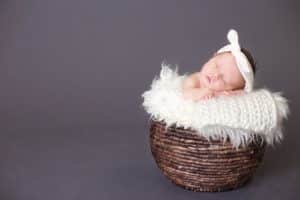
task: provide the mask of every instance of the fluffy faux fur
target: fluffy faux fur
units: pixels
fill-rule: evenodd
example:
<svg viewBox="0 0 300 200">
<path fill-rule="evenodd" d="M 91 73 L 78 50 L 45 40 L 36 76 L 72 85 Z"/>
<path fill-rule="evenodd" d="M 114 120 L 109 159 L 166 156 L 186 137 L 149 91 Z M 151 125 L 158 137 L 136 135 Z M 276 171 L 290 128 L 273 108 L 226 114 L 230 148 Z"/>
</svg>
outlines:
<svg viewBox="0 0 300 200">
<path fill-rule="evenodd" d="M 283 140 L 282 125 L 283 119 L 287 119 L 289 112 L 289 108 L 287 103 L 287 99 L 282 96 L 280 92 L 271 92 L 267 89 L 259 89 L 243 95 L 233 96 L 223 96 L 211 99 L 196 102 L 182 99 L 181 83 L 188 74 L 178 75 L 178 67 L 173 70 L 168 66 L 163 63 L 159 77 L 155 76 L 152 82 L 150 90 L 146 91 L 141 95 L 144 99 L 143 105 L 145 109 L 150 115 L 151 118 L 165 121 L 167 127 L 173 125 L 192 129 L 208 139 L 223 138 L 225 141 L 228 137 L 235 147 L 248 144 L 256 138 L 255 135 L 261 135 L 268 145 Z"/>
</svg>

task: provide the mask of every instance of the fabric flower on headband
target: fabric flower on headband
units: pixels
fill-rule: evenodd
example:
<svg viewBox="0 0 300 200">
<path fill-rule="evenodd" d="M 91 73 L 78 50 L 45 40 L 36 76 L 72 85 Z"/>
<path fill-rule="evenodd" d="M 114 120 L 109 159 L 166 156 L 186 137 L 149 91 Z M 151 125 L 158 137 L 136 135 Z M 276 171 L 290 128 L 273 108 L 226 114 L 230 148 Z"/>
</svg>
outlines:
<svg viewBox="0 0 300 200">
<path fill-rule="evenodd" d="M 230 44 L 224 46 L 217 51 L 217 53 L 228 52 L 228 51 L 232 53 L 236 61 L 237 66 L 245 81 L 245 85 L 244 90 L 247 92 L 253 91 L 254 74 L 250 63 L 245 55 L 241 50 L 241 49 L 238 38 L 238 34 L 236 30 L 232 29 L 231 28 L 228 32 L 227 37 Z"/>
</svg>

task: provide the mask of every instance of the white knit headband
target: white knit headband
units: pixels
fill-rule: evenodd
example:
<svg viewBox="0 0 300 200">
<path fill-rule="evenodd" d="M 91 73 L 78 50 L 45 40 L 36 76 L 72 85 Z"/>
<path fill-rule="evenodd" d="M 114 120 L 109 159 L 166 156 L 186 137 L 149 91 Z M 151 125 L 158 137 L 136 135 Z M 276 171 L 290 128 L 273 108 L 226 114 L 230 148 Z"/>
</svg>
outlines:
<svg viewBox="0 0 300 200">
<path fill-rule="evenodd" d="M 244 89 L 247 93 L 248 92 L 252 91 L 253 87 L 254 78 L 254 74 L 250 63 L 249 62 L 247 58 L 241 50 L 238 39 L 238 34 L 236 30 L 232 29 L 230 29 L 227 35 L 228 40 L 230 44 L 226 45 L 217 51 L 217 53 L 220 53 L 230 51 L 233 55 L 234 56 L 238 67 L 245 81 L 245 85 Z"/>
</svg>

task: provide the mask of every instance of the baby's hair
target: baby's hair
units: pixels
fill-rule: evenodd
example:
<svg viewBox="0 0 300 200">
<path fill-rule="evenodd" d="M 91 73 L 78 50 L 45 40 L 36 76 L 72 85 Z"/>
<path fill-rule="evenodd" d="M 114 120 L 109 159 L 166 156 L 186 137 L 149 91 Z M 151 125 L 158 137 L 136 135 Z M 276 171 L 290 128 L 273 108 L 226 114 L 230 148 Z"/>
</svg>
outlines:
<svg viewBox="0 0 300 200">
<path fill-rule="evenodd" d="M 253 57 L 250 52 L 246 49 L 242 47 L 241 50 L 245 55 L 250 63 L 254 74 L 255 76 L 256 70 L 256 63 Z"/>
</svg>

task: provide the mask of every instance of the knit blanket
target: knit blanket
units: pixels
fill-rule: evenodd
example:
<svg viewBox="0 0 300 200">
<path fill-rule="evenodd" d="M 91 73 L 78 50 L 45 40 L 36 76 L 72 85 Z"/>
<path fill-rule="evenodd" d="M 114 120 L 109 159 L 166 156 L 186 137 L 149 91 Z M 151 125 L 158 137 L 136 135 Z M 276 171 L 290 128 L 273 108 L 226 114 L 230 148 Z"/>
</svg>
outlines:
<svg viewBox="0 0 300 200">
<path fill-rule="evenodd" d="M 150 114 L 150 118 L 157 120 L 162 120 L 166 123 L 166 127 L 173 125 L 194 130 L 199 134 L 205 137 L 209 140 L 222 138 L 225 140 L 229 138 L 232 144 L 237 147 L 241 145 L 246 145 L 255 140 L 256 135 L 260 135 L 265 140 L 267 144 L 273 144 L 279 142 L 283 139 L 283 132 L 282 125 L 283 119 L 286 119 L 290 111 L 288 106 L 287 99 L 283 97 L 281 92 L 272 92 L 268 89 L 264 88 L 254 90 L 251 92 L 239 95 L 229 96 L 221 96 L 201 101 L 183 100 L 181 85 L 183 80 L 187 75 L 178 75 L 178 69 L 173 70 L 168 66 L 163 63 L 159 77 L 155 76 L 152 82 L 150 89 L 142 94 L 144 100 L 142 105 L 146 111 Z"/>
</svg>

